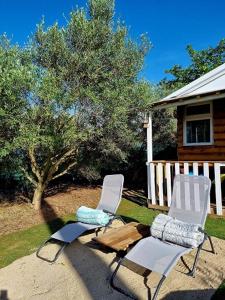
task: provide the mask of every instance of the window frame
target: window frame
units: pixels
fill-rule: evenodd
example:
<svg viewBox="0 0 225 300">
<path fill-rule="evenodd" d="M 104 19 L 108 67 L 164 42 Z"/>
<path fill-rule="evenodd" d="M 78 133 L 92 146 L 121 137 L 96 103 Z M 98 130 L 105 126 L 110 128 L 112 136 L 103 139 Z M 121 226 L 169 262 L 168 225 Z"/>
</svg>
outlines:
<svg viewBox="0 0 225 300">
<path fill-rule="evenodd" d="M 183 145 L 186 146 L 205 146 L 212 145 L 214 144 L 213 135 L 213 108 L 212 101 L 210 102 L 205 102 L 194 104 L 192 104 L 185 106 L 183 124 Z M 210 140 L 209 142 L 189 143 L 187 141 L 187 121 L 199 121 L 201 120 L 210 120 Z M 187 107 L 189 107 L 205 105 L 205 104 L 209 104 L 210 106 L 210 112 L 205 114 L 187 115 Z"/>
</svg>

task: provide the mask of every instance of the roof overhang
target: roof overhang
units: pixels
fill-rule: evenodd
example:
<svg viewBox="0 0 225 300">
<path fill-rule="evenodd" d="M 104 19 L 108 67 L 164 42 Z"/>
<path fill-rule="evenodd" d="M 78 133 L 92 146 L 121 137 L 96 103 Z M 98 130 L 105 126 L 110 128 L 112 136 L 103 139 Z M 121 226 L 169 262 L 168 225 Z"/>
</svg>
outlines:
<svg viewBox="0 0 225 300">
<path fill-rule="evenodd" d="M 184 105 L 193 104 L 199 103 L 207 101 L 212 101 L 220 99 L 225 99 L 225 89 L 223 90 L 215 91 L 207 93 L 189 96 L 172 99 L 166 99 L 155 102 L 153 102 L 150 106 L 150 108 L 151 110 L 168 108 L 180 106 Z"/>
</svg>

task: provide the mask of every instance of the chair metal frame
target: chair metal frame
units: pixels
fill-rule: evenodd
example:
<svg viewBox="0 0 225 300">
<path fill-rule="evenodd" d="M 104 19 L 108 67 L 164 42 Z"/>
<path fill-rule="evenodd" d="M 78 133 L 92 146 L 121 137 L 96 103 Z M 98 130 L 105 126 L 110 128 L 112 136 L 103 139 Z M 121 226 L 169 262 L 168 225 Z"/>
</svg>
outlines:
<svg viewBox="0 0 225 300">
<path fill-rule="evenodd" d="M 204 238 L 202 243 L 196 248 L 197 250 L 192 267 L 187 274 L 189 276 L 190 276 L 194 277 L 197 264 L 199 258 L 200 252 L 202 249 L 203 245 L 208 238 L 210 244 L 211 250 L 212 253 L 215 254 L 215 250 L 213 245 L 211 237 L 202 229 L 202 231 L 204 234 Z M 111 276 L 109 282 L 110 280 L 110 283 L 111 287 L 119 292 L 132 299 L 137 299 L 137 298 L 125 291 L 119 287 L 115 285 L 114 280 L 120 267 L 126 259 L 126 256 L 119 260 L 118 264 Z M 163 275 L 161 275 L 161 278 L 158 283 L 156 287 L 156 289 L 153 295 L 152 300 L 156 300 L 160 289 L 167 276 Z M 180 176 L 189 176 L 187 175 L 177 175 Z M 211 184 L 210 183 L 209 190 L 210 191 Z M 181 260 L 183 257 L 184 256 L 180 256 Z"/>
<path fill-rule="evenodd" d="M 87 229 L 82 232 L 81 234 L 87 231 L 95 230 L 97 235 L 100 229 L 104 228 L 103 234 L 105 233 L 108 228 L 109 228 L 113 221 L 117 219 L 121 220 L 124 224 L 126 224 L 124 220 L 123 220 L 121 216 L 115 214 L 116 211 L 121 201 L 122 195 L 123 185 L 124 179 L 123 175 L 119 174 L 115 174 L 113 175 L 108 175 L 104 177 L 102 192 L 100 200 L 98 204 L 97 209 L 102 209 L 103 211 L 109 215 L 109 222 L 105 226 L 101 226 L 97 225 L 91 229 Z M 37 250 L 36 255 L 38 258 L 50 263 L 54 263 L 65 248 L 65 247 L 73 242 L 76 238 L 75 238 L 70 242 L 57 239 L 51 236 L 47 239 L 47 240 L 43 242 Z M 46 258 L 40 255 L 40 251 L 49 243 L 52 243 L 50 242 L 62 244 L 61 245 L 59 249 L 56 253 L 54 257 L 51 259 Z M 119 180 L 120 186 L 116 187 L 118 188 L 116 198 L 116 202 L 114 197 L 114 203 L 111 207 L 107 204 L 108 198 L 107 191 L 111 190 L 110 189 L 109 187 L 113 180 L 112 177 L 114 177 L 114 181 L 117 175 L 117 180 Z M 59 231 L 64 227 L 69 224 L 74 223 L 79 223 L 72 221 L 68 221 Z M 108 205 L 111 210 L 110 212 L 108 209 L 104 209 L 104 206 L 108 208 Z M 112 192 L 115 194 L 115 191 Z M 118 199 L 117 198 L 118 195 Z"/>
</svg>

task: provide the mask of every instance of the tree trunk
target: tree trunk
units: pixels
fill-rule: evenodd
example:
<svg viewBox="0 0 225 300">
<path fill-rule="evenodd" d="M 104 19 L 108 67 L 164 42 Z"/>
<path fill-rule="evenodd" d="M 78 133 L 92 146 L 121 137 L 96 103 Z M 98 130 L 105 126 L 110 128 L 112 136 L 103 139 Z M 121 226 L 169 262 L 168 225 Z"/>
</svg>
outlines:
<svg viewBox="0 0 225 300">
<path fill-rule="evenodd" d="M 36 189 L 35 189 L 33 197 L 32 202 L 33 205 L 35 210 L 39 210 L 41 207 L 41 203 L 44 190 L 45 190 L 46 184 L 40 183 L 40 181 L 37 185 Z"/>
</svg>

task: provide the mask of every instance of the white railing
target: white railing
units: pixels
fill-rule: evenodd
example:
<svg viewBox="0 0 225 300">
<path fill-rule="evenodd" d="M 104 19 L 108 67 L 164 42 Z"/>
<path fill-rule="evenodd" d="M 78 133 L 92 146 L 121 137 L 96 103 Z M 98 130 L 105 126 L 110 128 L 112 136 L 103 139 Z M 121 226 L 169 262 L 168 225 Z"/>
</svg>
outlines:
<svg viewBox="0 0 225 300">
<path fill-rule="evenodd" d="M 175 175 L 180 173 L 198 175 L 203 175 L 211 178 L 212 182 L 212 189 L 209 203 L 208 212 L 212 214 L 214 207 L 216 215 L 223 215 L 222 197 L 221 180 L 221 168 L 225 166 L 225 162 L 207 162 L 203 161 L 199 162 L 195 161 L 154 161 L 147 163 L 148 185 L 148 197 L 150 205 L 169 206 L 171 202 L 172 186 L 173 179 Z"/>
</svg>

